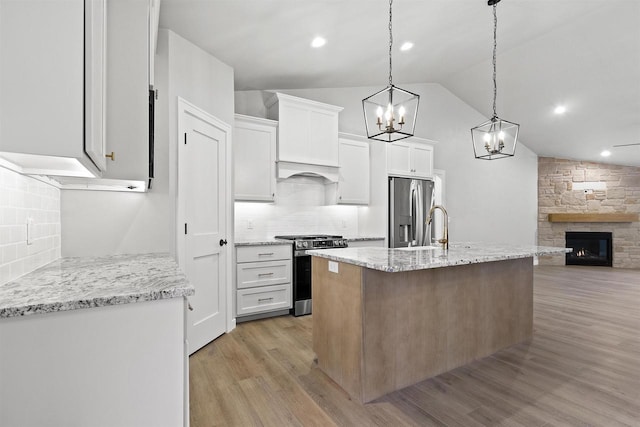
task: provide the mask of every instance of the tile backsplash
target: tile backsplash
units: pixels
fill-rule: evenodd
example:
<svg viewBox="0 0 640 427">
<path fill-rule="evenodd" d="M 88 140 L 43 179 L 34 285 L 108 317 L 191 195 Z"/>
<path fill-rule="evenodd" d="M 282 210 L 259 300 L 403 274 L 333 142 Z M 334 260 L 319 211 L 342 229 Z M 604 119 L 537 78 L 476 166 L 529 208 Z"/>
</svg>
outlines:
<svg viewBox="0 0 640 427">
<path fill-rule="evenodd" d="M 277 183 L 276 198 L 275 203 L 235 202 L 235 237 L 236 241 L 270 238 L 276 235 L 319 233 L 342 235 L 347 237 L 358 235 L 358 207 L 342 205 L 325 205 L 325 187 L 324 182 L 321 178 L 299 177 L 292 177 Z"/>
<path fill-rule="evenodd" d="M 25 176 L 0 166 L 0 285 L 13 280 L 59 258 L 61 253 L 60 189 L 29 176 Z M 27 244 L 27 223 L 31 218 L 30 244 Z"/>
</svg>

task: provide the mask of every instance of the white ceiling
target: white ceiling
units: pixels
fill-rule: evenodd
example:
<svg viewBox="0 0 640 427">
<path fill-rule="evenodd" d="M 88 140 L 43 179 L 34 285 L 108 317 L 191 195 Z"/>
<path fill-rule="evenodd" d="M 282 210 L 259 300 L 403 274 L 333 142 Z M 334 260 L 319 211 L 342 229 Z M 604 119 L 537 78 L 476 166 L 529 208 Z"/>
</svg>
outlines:
<svg viewBox="0 0 640 427">
<path fill-rule="evenodd" d="M 614 144 L 640 143 L 640 0 L 503 0 L 498 5 L 498 116 L 521 124 L 520 139 L 538 155 L 640 166 L 640 145 L 611 149 Z M 319 88 L 386 85 L 388 78 L 388 2 L 380 0 L 162 0 L 160 26 L 174 31 L 234 68 L 236 90 Z M 393 7 L 394 39 L 393 74 L 395 83 L 439 83 L 486 116 L 491 117 L 492 87 L 491 76 L 492 10 L 484 0 L 396 0 Z M 320 49 L 313 49 L 308 45 L 317 34 L 327 38 L 327 45 Z M 400 52 L 397 48 L 406 40 L 416 43 L 410 52 Z M 562 117 L 552 114 L 557 104 L 565 104 L 568 112 Z M 608 147 L 613 153 L 608 159 L 602 158 L 599 153 Z"/>
</svg>

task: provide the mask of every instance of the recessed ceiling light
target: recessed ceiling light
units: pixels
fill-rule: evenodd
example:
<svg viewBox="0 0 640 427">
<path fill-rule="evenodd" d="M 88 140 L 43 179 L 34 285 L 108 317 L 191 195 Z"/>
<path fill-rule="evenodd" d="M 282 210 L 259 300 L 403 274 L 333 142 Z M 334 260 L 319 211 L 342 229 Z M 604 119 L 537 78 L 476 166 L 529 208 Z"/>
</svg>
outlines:
<svg viewBox="0 0 640 427">
<path fill-rule="evenodd" d="M 565 113 L 566 111 L 566 107 L 562 105 L 558 105 L 554 110 L 554 113 L 558 115 L 561 115 Z"/>
<path fill-rule="evenodd" d="M 612 153 L 608 150 L 604 150 L 600 153 L 601 155 L 601 156 L 605 157 L 609 157 L 611 154 Z"/>
<path fill-rule="evenodd" d="M 407 41 L 408 42 L 403 43 L 400 48 L 401 51 L 407 51 L 411 49 L 415 45 L 411 42 Z"/>
<path fill-rule="evenodd" d="M 312 47 L 317 48 L 324 46 L 326 43 L 326 39 L 322 38 L 324 37 L 316 37 L 312 40 L 311 45 Z"/>
</svg>

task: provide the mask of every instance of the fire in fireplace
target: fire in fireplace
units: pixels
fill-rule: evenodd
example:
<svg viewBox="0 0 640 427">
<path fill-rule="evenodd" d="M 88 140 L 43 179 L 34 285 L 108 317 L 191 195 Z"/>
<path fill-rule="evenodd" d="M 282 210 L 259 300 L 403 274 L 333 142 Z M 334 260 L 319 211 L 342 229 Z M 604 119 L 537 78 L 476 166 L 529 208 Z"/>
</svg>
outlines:
<svg viewBox="0 0 640 427">
<path fill-rule="evenodd" d="M 566 253 L 566 265 L 612 266 L 613 257 L 612 250 L 612 232 L 566 232 L 566 247 L 573 249 L 571 253 Z"/>
</svg>

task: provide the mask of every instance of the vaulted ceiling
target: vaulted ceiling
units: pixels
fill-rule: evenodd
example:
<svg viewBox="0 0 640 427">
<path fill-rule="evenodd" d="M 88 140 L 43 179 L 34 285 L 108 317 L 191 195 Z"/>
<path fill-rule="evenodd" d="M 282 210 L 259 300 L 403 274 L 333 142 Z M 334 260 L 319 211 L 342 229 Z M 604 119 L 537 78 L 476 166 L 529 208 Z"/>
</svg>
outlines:
<svg viewBox="0 0 640 427">
<path fill-rule="evenodd" d="M 521 124 L 521 140 L 538 155 L 640 166 L 640 0 L 503 0 L 498 5 L 498 115 Z M 378 0 L 162 0 L 160 26 L 174 31 L 234 68 L 236 90 L 318 88 L 385 85 L 388 78 L 388 2 Z M 487 117 L 492 113 L 491 53 L 493 32 L 492 8 L 483 0 L 395 0 L 393 7 L 393 27 L 394 39 L 393 74 L 395 83 L 439 83 Z M 327 44 L 318 50 L 310 47 L 311 39 L 319 35 L 327 38 Z M 414 42 L 414 48 L 402 53 L 398 48 L 405 41 Z M 565 115 L 553 114 L 557 105 L 567 106 Z M 609 158 L 600 157 L 605 148 L 612 152 Z M 623 147 L 612 147 L 623 144 L 639 144 Z"/>
</svg>

